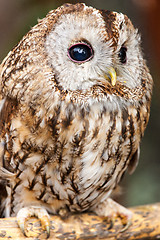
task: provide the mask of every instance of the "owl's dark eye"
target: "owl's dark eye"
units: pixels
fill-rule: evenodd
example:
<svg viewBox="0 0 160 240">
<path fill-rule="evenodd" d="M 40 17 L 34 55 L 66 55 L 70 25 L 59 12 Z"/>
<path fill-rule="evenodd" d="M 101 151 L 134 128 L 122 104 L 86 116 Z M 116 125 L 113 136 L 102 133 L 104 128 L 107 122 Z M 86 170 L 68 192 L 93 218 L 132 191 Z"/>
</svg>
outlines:
<svg viewBox="0 0 160 240">
<path fill-rule="evenodd" d="M 84 43 L 77 43 L 79 44 L 75 44 L 71 46 L 68 50 L 68 55 L 70 59 L 74 62 L 81 63 L 88 61 L 93 57 L 93 49 L 88 45 Z"/>
<path fill-rule="evenodd" d="M 127 58 L 127 48 L 123 46 L 122 46 L 119 52 L 119 54 L 120 62 L 124 64 L 125 62 L 126 64 Z"/>
</svg>

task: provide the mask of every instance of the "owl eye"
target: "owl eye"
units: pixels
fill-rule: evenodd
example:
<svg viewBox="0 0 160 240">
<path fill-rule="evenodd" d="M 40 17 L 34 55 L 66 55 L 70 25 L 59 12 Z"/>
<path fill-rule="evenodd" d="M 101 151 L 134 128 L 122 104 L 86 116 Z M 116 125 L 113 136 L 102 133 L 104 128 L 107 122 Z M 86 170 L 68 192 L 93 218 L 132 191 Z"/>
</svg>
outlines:
<svg viewBox="0 0 160 240">
<path fill-rule="evenodd" d="M 88 61 L 93 57 L 93 49 L 88 45 L 84 43 L 77 43 L 79 44 L 75 44 L 71 46 L 68 50 L 68 55 L 70 59 L 74 62 L 81 63 Z"/>
<path fill-rule="evenodd" d="M 123 46 L 122 46 L 119 52 L 119 54 L 120 62 L 124 64 L 125 62 L 126 64 L 127 58 L 127 53 L 126 55 L 127 51 L 127 48 Z"/>
</svg>

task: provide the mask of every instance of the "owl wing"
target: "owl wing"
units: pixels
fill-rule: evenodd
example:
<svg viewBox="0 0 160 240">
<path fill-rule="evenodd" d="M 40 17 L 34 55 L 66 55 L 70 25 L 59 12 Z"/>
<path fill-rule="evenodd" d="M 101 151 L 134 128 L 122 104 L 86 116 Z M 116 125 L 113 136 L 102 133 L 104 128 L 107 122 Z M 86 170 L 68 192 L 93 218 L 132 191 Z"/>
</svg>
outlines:
<svg viewBox="0 0 160 240">
<path fill-rule="evenodd" d="M 5 201 L 6 197 L 7 199 L 6 183 L 5 179 L 3 179 L 3 177 L 1 173 L 2 166 L 3 162 L 3 157 L 4 147 L 2 143 L 2 130 L 3 120 L 1 114 L 2 116 L 2 111 L 4 99 L 3 101 L 2 97 L 0 92 L 0 217 L 4 217 L 3 216 Z M 1 85 L 1 65 L 0 67 L 0 87 Z"/>
<path fill-rule="evenodd" d="M 137 166 L 139 161 L 140 151 L 140 146 L 139 146 L 135 153 L 133 155 L 130 161 L 128 166 L 128 170 L 129 174 L 132 174 L 135 170 Z"/>
<path fill-rule="evenodd" d="M 9 165 L 10 167 L 10 159 L 12 158 L 4 158 L 4 156 L 6 152 L 9 153 L 7 149 L 6 139 L 8 134 L 9 128 L 10 117 L 13 116 L 15 101 L 11 100 L 11 98 L 7 97 L 3 98 L 1 89 L 2 87 L 1 82 L 2 84 L 1 71 L 1 64 L 0 67 L 0 217 L 4 217 L 4 212 L 6 203 L 7 195 L 7 188 L 9 181 L 9 180 L 13 174 L 14 173 L 10 172 Z"/>
<path fill-rule="evenodd" d="M 5 205 L 7 197 L 6 182 L 2 180 L 0 180 L 0 217 L 4 217 L 5 215 L 4 210 L 5 212 Z"/>
</svg>

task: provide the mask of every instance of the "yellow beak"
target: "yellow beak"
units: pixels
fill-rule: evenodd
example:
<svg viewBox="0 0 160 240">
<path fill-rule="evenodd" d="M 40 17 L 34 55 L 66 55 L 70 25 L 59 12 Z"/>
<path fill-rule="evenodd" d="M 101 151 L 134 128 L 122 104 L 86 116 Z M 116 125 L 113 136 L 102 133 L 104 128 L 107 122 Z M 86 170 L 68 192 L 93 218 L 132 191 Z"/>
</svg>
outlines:
<svg viewBox="0 0 160 240">
<path fill-rule="evenodd" d="M 111 66 L 108 70 L 107 75 L 105 73 L 105 77 L 106 79 L 111 81 L 112 86 L 115 86 L 117 78 L 115 69 L 112 67 Z"/>
</svg>

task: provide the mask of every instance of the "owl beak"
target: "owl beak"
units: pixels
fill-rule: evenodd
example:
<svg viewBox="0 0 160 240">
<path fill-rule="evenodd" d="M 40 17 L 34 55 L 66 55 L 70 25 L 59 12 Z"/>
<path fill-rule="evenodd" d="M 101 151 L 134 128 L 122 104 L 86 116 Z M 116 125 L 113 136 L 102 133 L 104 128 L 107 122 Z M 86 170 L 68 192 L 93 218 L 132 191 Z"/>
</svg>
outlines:
<svg viewBox="0 0 160 240">
<path fill-rule="evenodd" d="M 112 67 L 111 66 L 108 70 L 107 74 L 105 74 L 105 77 L 106 79 L 111 81 L 112 86 L 115 86 L 117 78 L 116 72 L 114 68 Z"/>
</svg>

